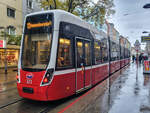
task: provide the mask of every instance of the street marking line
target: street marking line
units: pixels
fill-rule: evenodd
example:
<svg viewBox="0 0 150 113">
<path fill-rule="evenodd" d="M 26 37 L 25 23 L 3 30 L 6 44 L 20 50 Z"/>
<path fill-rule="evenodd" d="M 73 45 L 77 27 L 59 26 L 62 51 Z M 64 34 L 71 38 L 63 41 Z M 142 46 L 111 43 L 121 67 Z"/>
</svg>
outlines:
<svg viewBox="0 0 150 113">
<path fill-rule="evenodd" d="M 73 105 L 76 103 L 82 98 L 87 95 L 94 89 L 96 88 L 94 88 L 90 90 L 78 98 L 70 104 L 58 112 L 58 113 L 62 113 L 66 111 L 68 109 Z"/>
</svg>

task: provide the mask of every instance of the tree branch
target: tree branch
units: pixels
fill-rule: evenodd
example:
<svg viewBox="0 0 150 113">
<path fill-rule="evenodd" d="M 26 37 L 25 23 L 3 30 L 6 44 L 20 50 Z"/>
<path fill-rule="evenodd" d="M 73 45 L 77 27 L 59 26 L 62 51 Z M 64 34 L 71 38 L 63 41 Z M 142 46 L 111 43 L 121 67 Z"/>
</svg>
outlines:
<svg viewBox="0 0 150 113">
<path fill-rule="evenodd" d="M 69 5 L 68 12 L 71 12 L 73 1 L 74 0 L 69 0 Z"/>
<path fill-rule="evenodd" d="M 98 12 L 97 8 L 92 8 L 94 9 L 90 14 L 83 17 L 83 19 L 86 19 L 97 14 L 99 11 Z"/>
<path fill-rule="evenodd" d="M 54 4 L 54 9 L 58 9 L 57 8 L 56 0 L 53 0 Z"/>
</svg>

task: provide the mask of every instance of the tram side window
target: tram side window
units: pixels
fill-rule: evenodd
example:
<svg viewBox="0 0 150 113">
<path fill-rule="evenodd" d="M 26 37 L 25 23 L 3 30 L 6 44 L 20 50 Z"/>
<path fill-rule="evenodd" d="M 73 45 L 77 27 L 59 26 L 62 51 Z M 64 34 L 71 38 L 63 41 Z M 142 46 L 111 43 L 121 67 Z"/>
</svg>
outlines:
<svg viewBox="0 0 150 113">
<path fill-rule="evenodd" d="M 115 61 L 115 60 L 119 59 L 119 47 L 115 42 L 111 42 L 111 61 Z"/>
<path fill-rule="evenodd" d="M 124 57 L 124 47 L 121 46 L 121 59 L 125 58 Z"/>
<path fill-rule="evenodd" d="M 101 44 L 102 58 L 102 63 L 109 61 L 108 60 L 108 52 L 107 39 L 103 39 L 101 40 Z"/>
<path fill-rule="evenodd" d="M 124 58 L 126 58 L 126 49 L 125 47 Z"/>
<path fill-rule="evenodd" d="M 57 69 L 64 68 L 62 67 L 66 68 L 64 67 L 68 68 L 66 67 L 72 67 L 72 57 L 71 44 L 71 40 L 66 38 L 59 38 L 59 46 L 58 50 L 57 63 Z"/>
<path fill-rule="evenodd" d="M 101 51 L 100 42 L 96 41 L 94 42 L 94 46 L 95 60 L 95 64 L 100 64 L 102 62 Z"/>
<path fill-rule="evenodd" d="M 117 60 L 119 60 L 120 56 L 120 48 L 118 44 L 117 45 Z"/>
<path fill-rule="evenodd" d="M 128 58 L 128 51 L 126 47 L 125 52 L 125 58 Z"/>
<path fill-rule="evenodd" d="M 128 50 L 128 58 L 130 58 L 130 50 Z"/>
<path fill-rule="evenodd" d="M 88 42 L 86 42 L 85 45 L 85 65 L 87 66 L 91 65 L 91 54 L 90 49 L 91 51 L 90 47 L 90 43 Z"/>
</svg>

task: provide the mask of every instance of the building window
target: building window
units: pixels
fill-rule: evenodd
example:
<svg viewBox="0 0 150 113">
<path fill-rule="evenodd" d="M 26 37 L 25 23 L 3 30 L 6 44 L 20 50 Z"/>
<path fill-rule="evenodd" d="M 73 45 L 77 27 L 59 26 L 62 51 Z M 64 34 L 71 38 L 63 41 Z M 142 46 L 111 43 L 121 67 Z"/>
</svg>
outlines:
<svg viewBox="0 0 150 113">
<path fill-rule="evenodd" d="M 33 1 L 31 0 L 27 0 L 27 7 L 31 9 L 33 9 Z"/>
<path fill-rule="evenodd" d="M 8 17 L 12 17 L 15 18 L 15 10 L 11 8 L 7 8 L 7 15 Z"/>
<path fill-rule="evenodd" d="M 12 26 L 8 26 L 10 27 L 7 27 L 8 34 L 11 35 L 16 35 L 16 28 Z"/>
</svg>

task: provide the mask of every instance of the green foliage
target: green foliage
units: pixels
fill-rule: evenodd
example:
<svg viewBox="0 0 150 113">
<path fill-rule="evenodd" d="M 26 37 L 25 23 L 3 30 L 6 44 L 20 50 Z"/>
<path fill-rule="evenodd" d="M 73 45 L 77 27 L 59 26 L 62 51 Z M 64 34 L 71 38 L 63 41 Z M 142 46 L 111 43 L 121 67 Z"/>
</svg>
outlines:
<svg viewBox="0 0 150 113">
<path fill-rule="evenodd" d="M 42 5 L 40 6 L 46 10 L 51 9 L 61 9 L 69 12 L 81 17 L 83 19 L 84 19 L 89 22 L 92 23 L 97 26 L 103 24 L 106 17 L 110 16 L 110 15 L 115 13 L 115 10 L 112 8 L 114 7 L 113 0 L 97 0 L 97 3 L 93 2 L 93 0 L 41 0 L 40 4 Z"/>
<path fill-rule="evenodd" d="M 9 35 L 7 32 L 6 34 L 7 44 L 13 45 L 17 45 L 20 46 L 21 42 L 21 37 L 23 36 L 19 35 Z M 1 36 L 4 37 L 5 37 L 5 33 L 3 32 L 1 32 Z"/>
<path fill-rule="evenodd" d="M 11 45 L 11 44 L 15 45 L 19 45 L 20 47 L 21 41 L 21 35 L 16 35 L 18 36 L 14 35 L 8 35 L 8 42 L 7 43 Z"/>
</svg>

